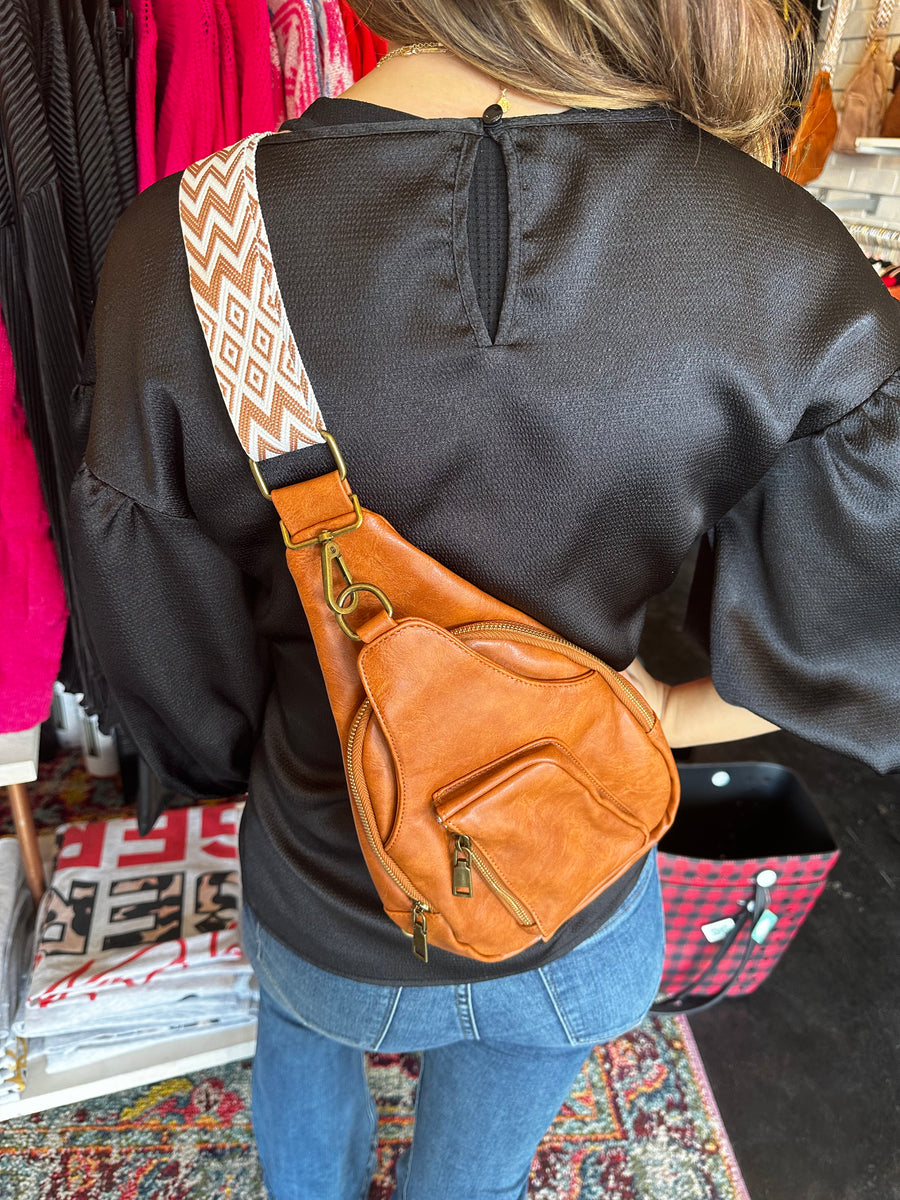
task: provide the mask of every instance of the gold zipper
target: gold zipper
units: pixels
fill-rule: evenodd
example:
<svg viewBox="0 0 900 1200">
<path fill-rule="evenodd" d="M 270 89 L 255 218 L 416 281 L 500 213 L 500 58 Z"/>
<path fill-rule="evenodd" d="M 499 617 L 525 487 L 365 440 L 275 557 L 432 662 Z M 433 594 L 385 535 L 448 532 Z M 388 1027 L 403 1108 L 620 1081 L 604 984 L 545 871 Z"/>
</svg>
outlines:
<svg viewBox="0 0 900 1200">
<path fill-rule="evenodd" d="M 514 622 L 479 622 L 453 628 L 449 631 L 456 636 L 472 633 L 505 630 L 512 631 L 531 639 L 548 641 L 577 652 L 581 658 L 591 664 L 622 696 L 629 710 L 641 718 L 646 733 L 650 731 L 656 723 L 657 717 L 645 703 L 633 687 L 617 672 L 607 664 L 582 648 L 558 635 Z"/>
<path fill-rule="evenodd" d="M 413 953 L 424 963 L 428 963 L 427 920 L 427 906 L 418 903 L 413 905 Z"/>
<path fill-rule="evenodd" d="M 413 948 L 417 956 L 427 962 L 427 926 L 425 913 L 434 911 L 422 895 L 405 884 L 398 876 L 375 838 L 360 792 L 357 777 L 355 754 L 360 727 L 371 710 L 371 702 L 367 699 L 362 705 L 355 718 L 348 737 L 346 758 L 348 779 L 350 790 L 368 842 L 387 874 L 413 903 Z M 489 887 L 512 913 L 521 925 L 532 926 L 536 923 L 531 915 L 522 905 L 499 881 L 488 866 L 475 852 L 470 850 L 470 859 Z"/>
<path fill-rule="evenodd" d="M 452 864 L 452 895 L 470 899 L 472 895 L 471 862 L 471 843 L 468 835 L 456 835 Z M 436 814 L 438 823 L 442 825 L 439 814 Z"/>
<path fill-rule="evenodd" d="M 472 863 L 490 888 L 514 916 L 520 925 L 527 926 L 535 926 L 535 920 L 525 907 L 521 903 L 505 886 L 501 884 L 491 869 L 472 847 L 466 836 L 466 851 Z"/>
<path fill-rule="evenodd" d="M 425 898 L 419 893 L 405 884 L 395 872 L 390 861 L 380 847 L 374 835 L 359 791 L 354 753 L 360 725 L 371 709 L 371 703 L 367 698 L 358 712 L 350 731 L 347 746 L 347 768 L 348 780 L 356 808 L 362 822 L 367 840 L 385 871 L 397 885 L 414 903 L 414 908 L 427 912 L 433 911 Z"/>
</svg>

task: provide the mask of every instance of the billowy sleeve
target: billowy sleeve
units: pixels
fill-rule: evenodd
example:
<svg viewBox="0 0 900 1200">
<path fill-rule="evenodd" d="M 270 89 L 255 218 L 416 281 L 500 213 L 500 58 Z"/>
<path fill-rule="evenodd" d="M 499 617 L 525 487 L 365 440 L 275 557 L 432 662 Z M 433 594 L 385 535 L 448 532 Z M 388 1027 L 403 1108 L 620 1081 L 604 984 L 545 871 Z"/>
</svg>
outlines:
<svg viewBox="0 0 900 1200">
<path fill-rule="evenodd" d="M 790 441 L 758 485 L 714 526 L 709 641 L 714 683 L 722 696 L 809 740 L 864 761 L 882 773 L 900 769 L 900 371 L 854 409 L 830 425 Z"/>
</svg>

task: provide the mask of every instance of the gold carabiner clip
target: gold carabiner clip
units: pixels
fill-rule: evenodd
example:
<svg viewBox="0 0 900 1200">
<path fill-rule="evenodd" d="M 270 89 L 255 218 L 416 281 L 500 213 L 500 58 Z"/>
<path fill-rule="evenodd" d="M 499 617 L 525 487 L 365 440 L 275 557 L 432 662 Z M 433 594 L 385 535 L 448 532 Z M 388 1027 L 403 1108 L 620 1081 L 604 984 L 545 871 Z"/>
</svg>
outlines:
<svg viewBox="0 0 900 1200">
<path fill-rule="evenodd" d="M 381 589 L 374 584 L 363 582 L 352 584 L 343 590 L 337 598 L 337 603 L 340 607 L 347 597 L 353 602 L 345 607 L 341 607 L 341 611 L 335 614 L 338 624 L 343 632 L 352 640 L 363 641 L 346 623 L 343 616 L 350 613 L 356 608 L 360 594 L 367 592 L 375 596 L 381 604 L 388 616 L 393 618 L 393 607 L 389 599 Z"/>
<path fill-rule="evenodd" d="M 336 564 L 349 588 L 354 582 L 339 547 L 334 540 L 334 535 L 328 530 L 321 535 L 321 559 L 324 596 L 329 608 L 338 620 L 354 611 L 358 605 L 358 597 L 355 593 L 350 596 L 350 602 L 345 607 L 340 601 L 346 592 L 344 588 L 338 597 L 335 592 L 332 564 Z"/>
<path fill-rule="evenodd" d="M 389 617 L 393 617 L 393 608 L 388 598 L 382 590 L 374 584 L 362 582 L 354 583 L 339 547 L 334 541 L 331 533 L 325 531 L 321 536 L 321 557 L 324 595 L 327 605 L 334 615 L 341 630 L 350 640 L 361 641 L 360 637 L 346 624 L 346 618 L 358 608 L 360 594 L 368 592 L 375 596 L 382 605 Z M 336 564 L 347 584 L 339 593 L 335 595 L 333 568 L 332 564 Z"/>
<path fill-rule="evenodd" d="M 369 592 L 379 601 L 389 616 L 393 617 L 393 608 L 385 593 L 373 583 L 355 583 L 335 539 L 362 526 L 363 516 L 359 500 L 354 492 L 349 496 L 354 512 L 354 519 L 351 524 L 332 529 L 324 529 L 314 537 L 301 541 L 294 541 L 282 519 L 281 529 L 285 545 L 293 551 L 319 545 L 324 598 L 344 634 L 352 640 L 361 641 L 360 637 L 346 624 L 346 617 L 357 610 L 360 593 Z M 343 482 L 347 476 L 346 464 L 334 438 L 326 430 L 320 430 L 323 441 L 327 444 L 335 462 L 339 478 Z M 255 462 L 250 459 L 250 468 L 261 494 L 271 501 L 272 497 Z M 335 588 L 334 565 L 338 569 L 346 584 L 338 593 Z"/>
</svg>

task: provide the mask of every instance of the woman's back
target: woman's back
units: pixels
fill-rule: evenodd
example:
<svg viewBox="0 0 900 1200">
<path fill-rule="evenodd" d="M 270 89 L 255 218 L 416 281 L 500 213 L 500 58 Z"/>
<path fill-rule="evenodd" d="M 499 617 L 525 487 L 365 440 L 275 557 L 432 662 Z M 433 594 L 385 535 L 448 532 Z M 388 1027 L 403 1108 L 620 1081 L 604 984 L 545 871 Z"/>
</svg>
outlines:
<svg viewBox="0 0 900 1200">
<path fill-rule="evenodd" d="M 564 112 L 483 122 L 473 118 L 426 120 L 348 100 L 320 100 L 286 132 L 262 142 L 257 162 L 259 196 L 286 312 L 327 422 L 342 448 L 361 499 L 441 563 L 622 669 L 636 653 L 647 599 L 665 587 L 699 535 L 719 525 L 714 664 L 725 696 L 811 736 L 865 753 L 869 712 L 857 699 L 847 723 L 840 677 L 864 597 L 836 611 L 830 597 L 849 569 L 841 555 L 798 577 L 791 562 L 838 529 L 824 429 L 839 430 L 896 370 L 898 320 L 891 300 L 839 224 L 799 188 L 661 107 Z M 127 722 L 157 748 L 156 772 L 201 794 L 251 789 L 244 839 L 247 898 L 269 927 L 311 960 L 368 978 L 419 978 L 402 936 L 385 927 L 356 843 L 331 716 L 272 510 L 260 497 L 226 413 L 191 300 L 173 176 L 144 195 L 125 218 L 112 247 L 96 325 L 101 395 L 84 472 L 84 538 L 127 542 L 145 578 L 107 578 L 92 601 L 109 611 L 100 646 Z M 597 929 L 628 891 L 636 870 L 565 927 L 561 941 L 530 953 L 536 966 Z M 261 468 L 271 487 L 327 471 L 328 451 L 315 447 L 270 459 Z M 893 685 L 886 665 L 879 690 L 878 665 L 890 615 L 866 614 L 876 712 Z M 822 642 L 810 634 L 824 617 L 837 628 L 828 703 L 806 693 L 823 662 Z M 172 613 L 125 629 L 113 617 L 137 587 L 147 607 Z M 430 983 L 479 973 L 451 957 L 427 969 Z M 182 629 L 187 609 L 190 633 L 159 646 L 159 628 Z M 778 466 L 794 437 L 788 488 Z M 760 508 L 769 493 L 767 537 L 760 541 Z M 889 452 L 890 441 L 868 448 L 875 461 Z M 760 649 L 779 654 L 774 676 Z M 302 928 L 284 914 L 305 911 Z"/>
</svg>

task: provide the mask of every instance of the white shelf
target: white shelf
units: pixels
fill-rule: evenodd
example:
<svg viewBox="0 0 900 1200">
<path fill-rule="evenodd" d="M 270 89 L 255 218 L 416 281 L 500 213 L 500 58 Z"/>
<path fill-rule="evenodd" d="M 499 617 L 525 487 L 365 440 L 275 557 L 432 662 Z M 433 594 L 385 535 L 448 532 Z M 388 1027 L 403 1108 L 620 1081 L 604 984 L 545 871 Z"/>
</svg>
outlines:
<svg viewBox="0 0 900 1200">
<path fill-rule="evenodd" d="M 160 1041 L 138 1052 L 132 1051 L 119 1056 L 110 1056 L 102 1062 L 64 1072 L 47 1075 L 42 1054 L 27 1061 L 27 1087 L 15 1101 L 0 1101 L 0 1121 L 65 1105 L 78 1104 L 103 1095 L 141 1086 L 254 1056 L 256 1037 L 256 1021 L 241 1025 L 217 1031 L 207 1030 L 194 1036 Z"/>
<path fill-rule="evenodd" d="M 139 1051 L 132 1050 L 119 1055 L 110 1055 L 103 1061 L 64 1072 L 46 1073 L 44 1055 L 28 1056 L 26 1073 L 27 1087 L 17 1098 L 0 1100 L 0 1122 L 61 1106 L 82 1103 L 90 1099 L 253 1057 L 256 1043 L 256 1020 L 218 1030 L 206 1029 L 195 1034 L 162 1039 Z M 46 871 L 51 873 L 55 849 L 55 835 L 53 830 L 41 832 L 39 844 Z"/>
<path fill-rule="evenodd" d="M 856 138 L 856 152 L 862 154 L 900 154 L 900 138 L 890 138 L 873 137 L 869 138 Z"/>
<path fill-rule="evenodd" d="M 40 724 L 26 731 L 0 734 L 0 786 L 6 786 L 10 784 L 32 782 L 38 778 Z"/>
</svg>

